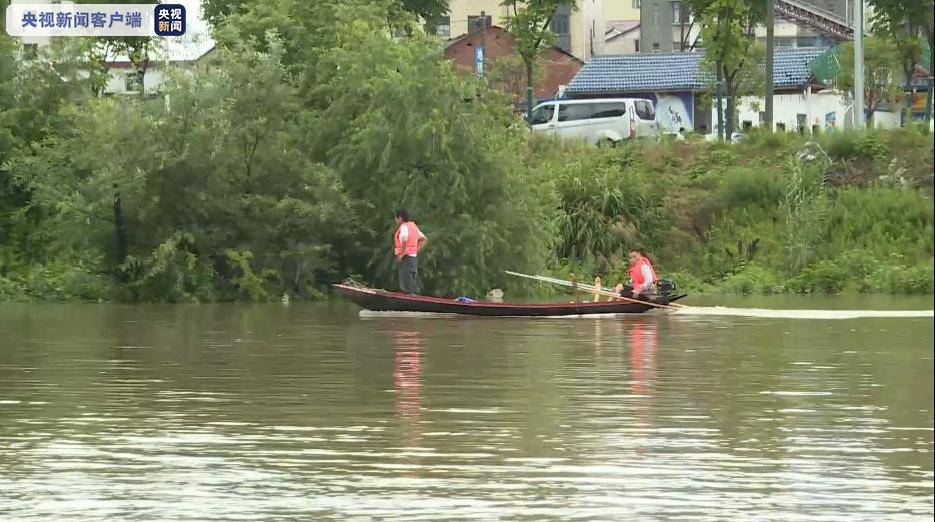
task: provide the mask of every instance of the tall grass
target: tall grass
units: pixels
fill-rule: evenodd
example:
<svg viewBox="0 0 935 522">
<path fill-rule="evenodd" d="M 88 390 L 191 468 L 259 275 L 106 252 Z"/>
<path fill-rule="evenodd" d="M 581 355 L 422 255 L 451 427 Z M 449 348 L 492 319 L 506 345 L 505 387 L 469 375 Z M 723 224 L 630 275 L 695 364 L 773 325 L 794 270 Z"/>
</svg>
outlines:
<svg viewBox="0 0 935 522">
<path fill-rule="evenodd" d="M 572 152 L 538 159 L 546 179 L 554 188 L 561 203 L 555 214 L 562 232 L 555 251 L 557 264 L 624 276 L 626 248 L 637 248 L 648 252 L 656 259 L 660 273 L 674 273 L 700 291 L 723 291 L 743 293 L 808 292 L 932 292 L 933 216 L 931 192 L 920 183 L 893 181 L 893 165 L 910 156 L 923 166 L 901 167 L 900 175 L 912 176 L 932 167 L 931 144 L 912 130 L 829 133 L 816 139 L 830 158 L 818 161 L 796 160 L 796 154 L 808 140 L 798 135 L 754 133 L 736 146 L 695 141 L 632 145 L 613 150 L 576 149 Z M 843 169 L 860 170 L 854 181 L 828 181 Z"/>
</svg>

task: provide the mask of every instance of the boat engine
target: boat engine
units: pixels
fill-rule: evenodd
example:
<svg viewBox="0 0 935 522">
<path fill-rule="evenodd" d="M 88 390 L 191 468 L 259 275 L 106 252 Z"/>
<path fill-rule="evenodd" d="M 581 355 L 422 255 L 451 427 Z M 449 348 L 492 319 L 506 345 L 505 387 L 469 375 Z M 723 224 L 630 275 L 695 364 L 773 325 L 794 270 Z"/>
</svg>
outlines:
<svg viewBox="0 0 935 522">
<path fill-rule="evenodd" d="M 677 287 L 674 281 L 662 279 L 656 283 L 656 287 L 657 293 L 661 295 L 666 296 L 670 295 L 676 292 Z"/>
</svg>

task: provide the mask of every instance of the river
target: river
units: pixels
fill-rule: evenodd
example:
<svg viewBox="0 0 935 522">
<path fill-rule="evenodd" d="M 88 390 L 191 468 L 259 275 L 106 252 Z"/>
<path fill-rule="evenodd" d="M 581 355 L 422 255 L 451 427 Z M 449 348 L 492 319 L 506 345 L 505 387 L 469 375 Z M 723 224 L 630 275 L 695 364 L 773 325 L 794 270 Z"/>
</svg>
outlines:
<svg viewBox="0 0 935 522">
<path fill-rule="evenodd" d="M 246 520 L 275 519 L 728 520 L 931 520 L 933 513 L 933 320 L 930 312 L 886 318 L 863 312 L 845 316 L 815 310 L 931 310 L 931 297 L 918 300 L 872 298 L 733 300 L 724 308 L 617 318 L 527 319 L 360 317 L 356 308 L 345 303 L 272 305 L 0 305 L 0 519 Z"/>
</svg>

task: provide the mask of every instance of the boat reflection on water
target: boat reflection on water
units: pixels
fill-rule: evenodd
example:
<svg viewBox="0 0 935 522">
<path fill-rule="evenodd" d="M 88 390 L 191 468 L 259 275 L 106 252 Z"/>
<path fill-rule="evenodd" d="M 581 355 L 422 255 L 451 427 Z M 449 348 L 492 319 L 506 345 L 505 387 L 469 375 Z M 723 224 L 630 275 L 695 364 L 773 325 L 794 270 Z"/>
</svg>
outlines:
<svg viewBox="0 0 935 522">
<path fill-rule="evenodd" d="M 652 322 L 646 321 L 638 321 L 631 324 L 628 333 L 630 349 L 631 391 L 634 395 L 645 395 L 647 387 L 651 386 L 654 378 L 656 369 L 655 365 L 656 351 L 658 342 L 656 325 Z"/>
<path fill-rule="evenodd" d="M 630 394 L 634 401 L 633 413 L 635 426 L 647 430 L 652 428 L 654 417 L 652 412 L 653 388 L 656 371 L 657 331 L 655 323 L 641 320 L 630 324 L 628 330 L 630 374 Z M 649 449 L 641 444 L 633 449 L 639 454 L 644 454 Z"/>
<path fill-rule="evenodd" d="M 417 331 L 402 330 L 394 332 L 395 359 L 394 374 L 395 412 L 402 425 L 401 429 L 405 431 L 406 446 L 410 448 L 418 447 L 421 442 L 420 415 L 421 411 L 421 381 L 422 377 L 421 358 L 422 347 L 421 340 L 421 334 Z"/>
</svg>

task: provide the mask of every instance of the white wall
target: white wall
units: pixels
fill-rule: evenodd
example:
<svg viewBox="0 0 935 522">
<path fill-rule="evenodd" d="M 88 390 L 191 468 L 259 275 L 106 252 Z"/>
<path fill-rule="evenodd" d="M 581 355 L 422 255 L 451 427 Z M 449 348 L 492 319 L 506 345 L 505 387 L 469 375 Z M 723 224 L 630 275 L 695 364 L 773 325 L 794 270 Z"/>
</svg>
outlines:
<svg viewBox="0 0 935 522">
<path fill-rule="evenodd" d="M 635 29 L 629 33 L 604 42 L 603 54 L 608 55 L 617 55 L 632 54 L 637 52 L 637 42 L 639 39 L 639 30 Z"/>
<path fill-rule="evenodd" d="M 605 25 L 604 14 L 604 0 L 577 0 L 577 9 L 572 11 L 570 18 L 571 30 L 571 54 L 583 60 L 587 60 L 596 55 L 604 54 Z M 591 52 L 593 43 L 593 53 Z"/>
<path fill-rule="evenodd" d="M 899 112 L 879 111 L 874 112 L 872 124 L 877 128 L 889 128 L 898 127 L 900 124 L 900 116 Z"/>
<path fill-rule="evenodd" d="M 786 131 L 797 131 L 798 115 L 804 113 L 806 125 L 809 131 L 816 124 L 822 131 L 851 128 L 851 99 L 843 93 L 834 91 L 806 92 L 791 94 L 779 94 L 774 96 L 774 122 L 778 128 L 780 124 L 784 124 Z M 739 100 L 737 132 L 743 129 L 743 121 L 750 121 L 755 127 L 761 125 L 759 112 L 765 109 L 765 97 L 745 96 Z M 889 128 L 899 126 L 899 114 L 877 111 L 874 115 L 875 126 Z M 717 116 L 716 107 L 712 107 L 712 125 L 716 134 Z"/>
</svg>

